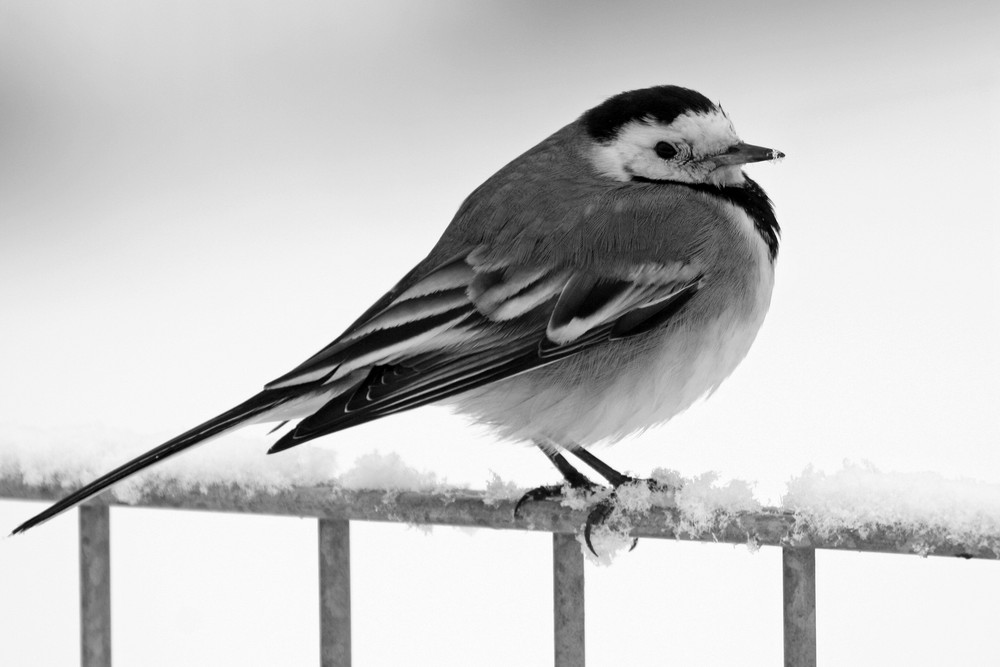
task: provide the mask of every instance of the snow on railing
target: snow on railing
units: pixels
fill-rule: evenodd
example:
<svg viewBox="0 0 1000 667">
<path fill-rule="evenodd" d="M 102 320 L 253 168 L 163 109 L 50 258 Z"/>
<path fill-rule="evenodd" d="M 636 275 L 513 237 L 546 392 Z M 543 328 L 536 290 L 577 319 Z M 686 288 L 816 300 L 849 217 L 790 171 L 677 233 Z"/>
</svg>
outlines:
<svg viewBox="0 0 1000 667">
<path fill-rule="evenodd" d="M 321 665 L 350 665 L 350 521 L 357 520 L 541 531 L 553 533 L 555 666 L 578 667 L 584 664 L 584 557 L 594 558 L 581 544 L 580 533 L 596 496 L 525 503 L 517 519 L 512 511 L 523 490 L 494 477 L 485 491 L 445 487 L 432 475 L 407 468 L 396 456 L 369 455 L 331 484 L 315 483 L 318 460 L 304 467 L 311 479 L 292 472 L 265 479 L 229 467 L 229 475 L 156 472 L 89 503 L 80 509 L 82 651 L 84 667 L 110 665 L 109 504 L 318 518 L 320 554 Z M 810 471 L 791 481 L 781 507 L 760 507 L 747 483 L 732 481 L 722 485 L 712 473 L 687 480 L 669 471 L 657 471 L 653 477 L 678 491 L 657 491 L 641 485 L 619 492 L 615 511 L 593 537 L 603 563 L 632 544 L 632 537 L 663 538 L 780 547 L 783 551 L 785 665 L 797 667 L 816 664 L 815 587 L 815 548 L 993 559 L 1000 557 L 1000 486 L 966 480 L 948 481 L 936 475 L 885 474 L 864 466 L 849 466 L 834 475 Z M 0 497 L 52 501 L 79 484 L 80 472 L 68 474 L 64 460 L 59 470 L 24 464 L 9 456 L 0 458 Z"/>
</svg>

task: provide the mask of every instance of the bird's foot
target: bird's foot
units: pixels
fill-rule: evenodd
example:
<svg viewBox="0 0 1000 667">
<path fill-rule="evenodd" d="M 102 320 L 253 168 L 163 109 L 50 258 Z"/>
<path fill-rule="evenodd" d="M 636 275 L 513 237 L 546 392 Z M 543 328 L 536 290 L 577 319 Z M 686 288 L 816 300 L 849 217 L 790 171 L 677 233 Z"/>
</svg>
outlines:
<svg viewBox="0 0 1000 667">
<path fill-rule="evenodd" d="M 588 515 L 584 529 L 584 539 L 587 547 L 595 557 L 600 557 L 593 543 L 593 532 L 595 527 L 606 528 L 613 532 L 627 531 L 626 522 L 622 516 L 622 521 L 611 521 L 617 511 L 620 515 L 616 494 L 612 493 L 597 503 Z M 628 551 L 632 551 L 638 543 L 638 538 L 633 538 Z"/>
<path fill-rule="evenodd" d="M 594 495 L 607 488 L 587 480 L 576 484 L 570 483 L 542 486 L 529 490 L 520 498 L 515 506 L 513 513 L 514 518 L 518 520 L 520 510 L 525 503 L 545 500 L 558 499 L 566 500 L 581 492 Z"/>
<path fill-rule="evenodd" d="M 587 518 L 584 529 L 584 540 L 587 547 L 595 557 L 600 557 L 593 544 L 592 537 L 595 527 L 606 527 L 612 532 L 628 532 L 632 526 L 629 515 L 648 511 L 654 504 L 654 494 L 670 494 L 664 498 L 656 498 L 658 505 L 665 500 L 672 502 L 675 488 L 652 479 L 642 479 L 625 477 L 625 481 L 615 486 L 611 493 L 593 506 Z M 639 538 L 633 538 L 629 551 L 636 547 Z"/>
</svg>

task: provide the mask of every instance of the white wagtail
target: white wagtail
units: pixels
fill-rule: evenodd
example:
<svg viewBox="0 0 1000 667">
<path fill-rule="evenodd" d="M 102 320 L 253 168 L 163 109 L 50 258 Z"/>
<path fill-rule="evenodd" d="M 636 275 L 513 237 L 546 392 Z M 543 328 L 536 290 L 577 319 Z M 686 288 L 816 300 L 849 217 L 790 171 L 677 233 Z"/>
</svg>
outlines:
<svg viewBox="0 0 1000 667">
<path fill-rule="evenodd" d="M 537 443 L 572 486 L 590 486 L 589 480 L 566 461 L 560 451 L 570 451 L 616 487 L 629 480 L 584 449 L 597 441 L 613 441 L 671 418 L 719 385 L 746 355 L 769 308 L 779 230 L 768 196 L 742 169 L 743 164 L 783 157 L 778 151 L 741 142 L 724 110 L 699 93 L 673 85 L 623 92 L 594 107 L 498 171 L 467 198 L 431 253 L 333 342 L 246 401 L 109 472 L 17 527 L 20 533 L 72 507 L 117 482 L 209 438 L 248 423 L 299 421 L 269 449 L 270 454 L 355 425 L 430 403 L 448 404 L 508 439 Z"/>
</svg>

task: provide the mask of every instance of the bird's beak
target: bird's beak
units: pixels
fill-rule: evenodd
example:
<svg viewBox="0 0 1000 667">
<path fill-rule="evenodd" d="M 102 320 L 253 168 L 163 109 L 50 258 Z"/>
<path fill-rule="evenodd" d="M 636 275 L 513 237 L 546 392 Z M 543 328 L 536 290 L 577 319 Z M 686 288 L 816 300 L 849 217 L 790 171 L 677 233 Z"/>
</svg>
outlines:
<svg viewBox="0 0 1000 667">
<path fill-rule="evenodd" d="M 739 143 L 731 147 L 724 153 L 710 157 L 708 160 L 714 163 L 718 166 L 746 164 L 748 163 L 778 159 L 785 157 L 782 152 L 772 149 L 743 143 Z"/>
</svg>

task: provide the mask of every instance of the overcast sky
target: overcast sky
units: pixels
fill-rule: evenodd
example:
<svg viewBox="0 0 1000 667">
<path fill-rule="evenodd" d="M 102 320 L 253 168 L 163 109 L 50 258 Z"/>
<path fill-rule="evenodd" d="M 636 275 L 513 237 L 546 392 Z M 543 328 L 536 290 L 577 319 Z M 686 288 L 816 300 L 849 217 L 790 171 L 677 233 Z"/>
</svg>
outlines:
<svg viewBox="0 0 1000 667">
<path fill-rule="evenodd" d="M 928 470 L 1000 483 L 1000 268 L 1000 165 L 1000 10 L 995 2 L 920 3 L 572 2 L 62 2 L 0 3 L 0 301 L 3 305 L 0 422 L 6 432 L 95 429 L 144 449 L 240 401 L 330 341 L 428 251 L 464 197 L 500 166 L 614 92 L 667 82 L 692 87 L 725 105 L 744 141 L 784 150 L 787 160 L 749 168 L 773 199 L 784 231 L 771 312 L 747 360 L 714 396 L 666 425 L 598 453 L 616 467 L 644 475 L 657 466 L 754 480 L 762 499 L 778 499 L 785 481 L 809 465 L 834 470 L 847 458 L 891 470 Z M 317 651 L 313 521 L 114 509 L 115 650 L 119 665 L 308 664 Z M 551 652 L 549 536 L 354 524 L 355 665 L 432 664 L 544 664 Z M 779 551 L 646 541 L 611 568 L 588 570 L 588 649 L 591 663 L 767 664 L 781 660 Z M 884 556 L 819 554 L 820 661 L 865 665 L 974 661 L 993 648 L 995 617 L 982 592 L 1000 584 L 998 565 Z M 68 515 L 0 548 L 0 664 L 69 664 L 76 654 L 75 517 Z M 361 453 L 398 451 L 409 464 L 481 488 L 492 470 L 525 486 L 554 481 L 554 472 L 537 450 L 502 444 L 441 408 L 428 408 L 360 427 L 306 446 L 335 449 L 345 469 Z M 38 509 L 37 504 L 1 503 L 2 533 Z M 244 440 L 264 454 L 269 440 L 255 431 Z"/>
</svg>

